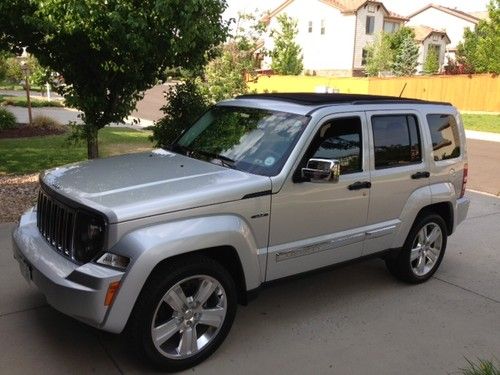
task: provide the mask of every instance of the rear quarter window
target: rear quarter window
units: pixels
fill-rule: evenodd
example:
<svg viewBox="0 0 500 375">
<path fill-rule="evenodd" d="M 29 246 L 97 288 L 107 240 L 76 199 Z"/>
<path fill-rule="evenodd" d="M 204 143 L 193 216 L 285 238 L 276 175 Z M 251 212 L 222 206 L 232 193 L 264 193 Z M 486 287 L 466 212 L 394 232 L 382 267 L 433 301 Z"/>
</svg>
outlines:
<svg viewBox="0 0 500 375">
<path fill-rule="evenodd" d="M 459 157 L 461 153 L 459 131 L 457 123 L 453 115 L 443 114 L 427 114 L 427 120 L 431 136 L 433 149 L 434 159 L 436 161 L 451 159 Z"/>
</svg>

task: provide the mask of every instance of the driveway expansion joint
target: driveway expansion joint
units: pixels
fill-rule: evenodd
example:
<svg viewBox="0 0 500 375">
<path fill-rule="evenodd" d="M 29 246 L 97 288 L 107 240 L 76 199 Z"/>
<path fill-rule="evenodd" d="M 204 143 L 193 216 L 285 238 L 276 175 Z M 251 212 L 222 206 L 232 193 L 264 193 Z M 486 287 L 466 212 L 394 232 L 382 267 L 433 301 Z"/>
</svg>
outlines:
<svg viewBox="0 0 500 375">
<path fill-rule="evenodd" d="M 30 311 L 39 309 L 44 307 L 48 307 L 50 305 L 46 304 L 44 304 L 42 305 L 36 306 L 29 308 L 6 313 L 0 314 L 0 318 L 16 314 Z"/>
<path fill-rule="evenodd" d="M 486 299 L 492 302 L 500 304 L 500 301 L 488 296 L 482 294 L 478 292 L 471 290 L 449 281 L 440 278 L 435 276 L 432 278 L 442 282 L 460 289 L 467 292 L 471 293 L 475 295 Z"/>
</svg>

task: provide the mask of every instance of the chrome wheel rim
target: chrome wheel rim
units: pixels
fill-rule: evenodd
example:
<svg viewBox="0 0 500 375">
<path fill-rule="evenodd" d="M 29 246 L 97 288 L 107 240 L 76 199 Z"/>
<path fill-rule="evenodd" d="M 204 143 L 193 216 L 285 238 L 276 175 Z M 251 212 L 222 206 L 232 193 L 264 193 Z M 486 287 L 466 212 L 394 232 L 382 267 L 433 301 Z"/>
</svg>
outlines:
<svg viewBox="0 0 500 375">
<path fill-rule="evenodd" d="M 207 275 L 196 275 L 179 281 L 165 293 L 155 310 L 151 326 L 151 336 L 156 349 L 164 356 L 173 359 L 184 359 L 196 355 L 215 339 L 223 324 L 227 310 L 227 300 L 225 290 L 217 280 Z"/>
<path fill-rule="evenodd" d="M 420 229 L 420 230 L 417 234 L 412 247 L 410 255 L 410 262 L 412 270 L 416 276 L 425 276 L 434 268 L 438 260 L 442 249 L 443 235 L 440 226 L 435 223 L 428 223 Z"/>
</svg>

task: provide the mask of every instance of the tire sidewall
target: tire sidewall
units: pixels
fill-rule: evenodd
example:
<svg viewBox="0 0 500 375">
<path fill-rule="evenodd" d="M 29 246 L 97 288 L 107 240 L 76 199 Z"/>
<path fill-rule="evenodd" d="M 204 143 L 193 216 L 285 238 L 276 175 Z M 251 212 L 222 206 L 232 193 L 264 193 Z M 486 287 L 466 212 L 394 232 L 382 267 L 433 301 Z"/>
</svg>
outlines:
<svg viewBox="0 0 500 375">
<path fill-rule="evenodd" d="M 220 265 L 210 259 L 192 259 L 176 267 L 157 270 L 161 275 L 156 274 L 147 285 L 142 301 L 141 311 L 134 318 L 138 320 L 136 324 L 135 340 L 139 340 L 142 351 L 146 356 L 156 367 L 169 371 L 178 371 L 192 367 L 201 362 L 208 357 L 221 345 L 228 333 L 234 320 L 237 306 L 237 296 L 234 282 L 228 272 Z M 154 345 L 151 335 L 151 326 L 153 317 L 160 300 L 171 287 L 180 281 L 193 275 L 205 275 L 215 278 L 222 286 L 226 294 L 227 311 L 223 324 L 216 336 L 205 348 L 195 355 L 185 359 L 176 360 L 163 356 Z"/>
<path fill-rule="evenodd" d="M 399 265 L 405 267 L 405 270 L 412 282 L 422 282 L 427 280 L 432 277 L 439 267 L 445 254 L 447 243 L 447 233 L 446 224 L 440 215 L 430 214 L 419 219 L 412 228 L 405 242 L 404 247 L 403 256 L 401 260 L 403 264 Z M 414 273 L 411 264 L 410 259 L 412 247 L 418 233 L 423 227 L 430 223 L 434 223 L 440 227 L 442 234 L 442 244 L 440 253 L 438 258 L 432 269 L 427 274 L 420 276 Z"/>
</svg>

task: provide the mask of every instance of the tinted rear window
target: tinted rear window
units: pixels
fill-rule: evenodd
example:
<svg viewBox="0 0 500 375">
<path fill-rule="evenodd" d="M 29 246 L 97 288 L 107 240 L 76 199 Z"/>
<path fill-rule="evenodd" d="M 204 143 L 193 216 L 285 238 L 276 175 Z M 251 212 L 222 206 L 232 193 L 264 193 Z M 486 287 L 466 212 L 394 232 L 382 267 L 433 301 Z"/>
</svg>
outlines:
<svg viewBox="0 0 500 375">
<path fill-rule="evenodd" d="M 417 121 L 414 115 L 390 115 L 388 116 L 376 116 L 372 117 L 372 124 L 375 154 L 375 168 L 378 169 L 402 166 L 409 164 L 417 163 L 422 160 L 421 155 L 420 136 Z"/>
<path fill-rule="evenodd" d="M 430 131 L 434 154 L 434 160 L 437 161 L 455 158 L 461 155 L 458 127 L 454 116 L 442 114 L 431 114 L 426 116 Z"/>
</svg>

